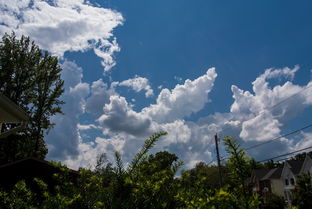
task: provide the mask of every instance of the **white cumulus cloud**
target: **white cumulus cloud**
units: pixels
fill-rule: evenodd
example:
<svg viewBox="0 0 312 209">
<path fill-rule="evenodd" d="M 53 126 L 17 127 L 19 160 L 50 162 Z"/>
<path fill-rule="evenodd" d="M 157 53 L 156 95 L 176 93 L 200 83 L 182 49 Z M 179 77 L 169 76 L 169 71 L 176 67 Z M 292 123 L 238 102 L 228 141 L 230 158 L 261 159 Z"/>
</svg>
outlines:
<svg viewBox="0 0 312 209">
<path fill-rule="evenodd" d="M 103 127 L 105 133 L 116 132 L 122 132 L 127 133 L 133 135 L 140 135 L 144 133 L 149 129 L 151 122 L 149 118 L 143 115 L 132 110 L 132 109 L 128 104 L 124 97 L 116 96 L 115 95 L 110 97 L 110 103 L 104 106 L 104 113 L 98 120 Z"/>
<path fill-rule="evenodd" d="M 154 120 L 158 122 L 171 122 L 175 120 L 183 118 L 197 112 L 203 108 L 208 101 L 208 95 L 214 85 L 214 81 L 217 76 L 214 68 L 209 68 L 207 73 L 203 75 L 192 81 L 188 79 L 181 85 L 180 84 L 176 85 L 174 89 L 170 90 L 165 88 L 161 90 L 160 94 L 158 95 L 156 104 L 153 104 L 143 109 L 142 113 L 150 116 Z"/>
<path fill-rule="evenodd" d="M 123 81 L 118 83 L 119 86 L 124 86 L 131 87 L 134 91 L 139 92 L 144 90 L 145 92 L 145 96 L 148 97 L 152 96 L 154 94 L 153 91 L 153 90 L 149 84 L 149 82 L 147 78 L 139 77 L 140 76 L 135 76 L 134 78 L 126 80 Z"/>
<path fill-rule="evenodd" d="M 98 116 L 102 114 L 103 114 L 103 107 L 104 105 L 109 103 L 110 101 L 110 96 L 115 95 L 117 95 L 114 88 L 109 88 L 107 84 L 102 81 L 104 80 L 100 79 L 98 80 L 93 82 L 91 86 L 91 95 L 87 98 L 86 103 L 86 112 L 91 113 Z"/>
<path fill-rule="evenodd" d="M 85 99 L 89 93 L 89 84 L 81 82 L 83 70 L 74 63 L 69 61 L 65 61 L 61 66 L 63 69 L 61 78 L 65 80 L 65 84 L 64 85 L 65 91 L 61 98 L 66 103 L 61 107 L 65 115 L 56 115 L 51 119 L 55 124 L 54 128 L 50 131 L 46 138 L 49 150 L 48 157 L 52 159 L 63 159 L 68 156 L 75 156 L 79 154 L 78 149 L 79 144 L 82 140 L 79 132 L 79 116 L 84 113 L 85 105 Z"/>
<path fill-rule="evenodd" d="M 95 6 L 88 1 L 81 0 L 77 1 L 59 0 L 55 1 L 41 0 L 25 0 L 21 1 L 15 0 L 10 1 L 4 0 L 0 0 L 1 16 L 0 34 L 9 33 L 14 30 L 17 35 L 25 35 L 29 36 L 42 48 L 49 51 L 58 56 L 62 57 L 66 51 L 85 51 L 93 48 L 96 55 L 102 58 L 102 64 L 105 71 L 109 71 L 115 64 L 113 57 L 114 52 L 121 50 L 112 34 L 113 29 L 122 24 L 123 18 L 121 14 L 115 11 Z"/>
<path fill-rule="evenodd" d="M 194 80 L 187 80 L 182 84 L 178 84 L 172 89 L 163 89 L 158 96 L 155 104 L 151 104 L 139 111 L 135 111 L 125 98 L 115 92 L 115 87 L 120 84 L 114 81 L 109 88 L 102 80 L 95 81 L 91 86 L 91 95 L 88 99 L 81 98 L 88 92 L 82 93 L 85 85 L 81 81 L 81 77 L 78 76 L 68 89 L 80 98 L 80 111 L 92 112 L 88 109 L 97 110 L 98 119 L 96 124 L 81 125 L 74 117 L 70 118 L 77 124 L 73 130 L 78 130 L 73 146 L 76 154 L 68 154 L 65 162 L 72 167 L 94 165 L 97 154 L 106 153 L 111 156 L 114 151 L 121 151 L 124 162 L 129 162 L 148 136 L 155 132 L 162 131 L 167 131 L 168 135 L 161 138 L 152 151 L 153 152 L 164 150 L 177 154 L 185 163 L 186 168 L 191 168 L 201 161 L 209 162 L 214 159 L 214 136 L 217 132 L 220 137 L 231 136 L 240 143 L 243 147 L 247 147 L 270 140 L 282 134 L 283 128 L 288 121 L 297 116 L 306 108 L 311 106 L 311 82 L 304 86 L 295 85 L 292 81 L 298 68 L 271 69 L 267 70 L 252 83 L 252 92 L 243 90 L 233 85 L 232 89 L 234 101 L 228 112 L 211 114 L 201 118 L 197 121 L 187 121 L 185 117 L 202 109 L 209 101 L 208 97 L 213 87 L 214 82 L 217 75 L 214 69 L 210 69 L 203 75 Z M 301 139 L 281 138 L 271 143 L 248 151 L 251 156 L 261 160 L 280 154 L 288 152 L 295 148 L 300 148 L 309 145 L 311 134 L 303 132 Z M 84 142 L 78 132 L 99 128 L 103 130 L 103 137 L 97 137 L 94 141 Z M 270 79 L 276 79 L 281 82 L 283 77 L 287 79 L 280 84 L 270 85 Z M 221 145 L 221 156 L 225 154 Z"/>
</svg>

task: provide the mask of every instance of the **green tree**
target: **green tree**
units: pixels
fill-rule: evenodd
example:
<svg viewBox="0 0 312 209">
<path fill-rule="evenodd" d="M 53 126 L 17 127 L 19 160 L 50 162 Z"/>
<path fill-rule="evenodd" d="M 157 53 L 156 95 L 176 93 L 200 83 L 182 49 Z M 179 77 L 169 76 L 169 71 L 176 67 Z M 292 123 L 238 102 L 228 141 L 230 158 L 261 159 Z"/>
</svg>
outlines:
<svg viewBox="0 0 312 209">
<path fill-rule="evenodd" d="M 298 177 L 297 183 L 294 195 L 293 204 L 297 206 L 300 209 L 312 208 L 312 180 L 311 175 L 307 173 L 304 173 Z"/>
<path fill-rule="evenodd" d="M 164 131 L 153 135 L 146 140 L 141 150 L 137 153 L 128 167 L 124 167 L 120 154 L 116 151 L 115 156 L 115 165 L 114 167 L 106 161 L 106 156 L 102 155 L 98 157 L 98 162 L 95 171 L 90 173 L 94 177 L 85 178 L 85 180 L 81 187 L 80 191 L 86 191 L 86 193 L 80 196 L 92 197 L 94 198 L 86 198 L 90 201 L 95 203 L 95 200 L 104 204 L 105 208 L 114 209 L 125 208 L 129 209 L 142 208 L 174 208 L 169 206 L 174 205 L 174 194 L 170 192 L 174 192 L 177 190 L 173 189 L 174 176 L 180 164 L 176 156 L 167 152 L 160 152 L 153 155 L 148 155 L 148 152 L 160 137 L 166 134 Z M 91 181 L 87 179 L 98 179 L 95 181 Z M 99 188 L 97 189 L 90 190 L 90 188 Z"/>
<path fill-rule="evenodd" d="M 209 190 L 219 188 L 219 178 L 218 167 L 214 165 L 210 166 L 209 166 L 203 162 L 200 162 L 196 164 L 195 168 L 193 168 L 189 170 L 182 171 L 180 180 L 181 184 L 184 187 L 189 189 L 190 190 L 194 190 L 206 192 Z M 222 170 L 225 171 L 225 169 Z"/>
<path fill-rule="evenodd" d="M 230 183 L 230 188 L 231 192 L 236 195 L 238 199 L 242 201 L 243 208 L 247 209 L 249 208 L 253 208 L 257 206 L 255 197 L 251 195 L 249 191 L 245 182 L 250 175 L 250 170 L 252 162 L 251 158 L 247 157 L 247 156 L 244 150 L 240 148 L 237 142 L 233 141 L 230 137 L 226 137 L 224 140 L 226 146 L 226 150 L 230 156 L 229 157 L 227 163 L 226 161 L 226 165 L 229 171 L 228 176 Z"/>
<path fill-rule="evenodd" d="M 166 151 L 156 153 L 155 155 L 150 155 L 140 163 L 137 169 L 135 176 L 130 177 L 130 182 L 134 185 L 134 189 L 131 197 L 132 202 L 135 202 L 135 208 L 150 209 L 172 208 L 176 208 L 176 201 L 174 197 L 177 193 L 177 185 L 175 177 L 176 172 L 182 163 L 175 154 L 172 154 Z"/>
<path fill-rule="evenodd" d="M 2 163 L 22 158 L 31 156 L 40 158 L 44 158 L 47 152 L 44 140 L 44 136 L 53 126 L 51 120 L 51 116 L 61 112 L 61 105 L 64 102 L 59 99 L 64 90 L 63 87 L 64 82 L 61 78 L 60 74 L 62 70 L 58 64 L 57 58 L 42 50 L 28 37 L 22 36 L 19 40 L 13 32 L 11 35 L 5 34 L 0 43 L 0 92 L 6 96 L 22 108 L 29 115 L 29 122 L 26 128 L 16 134 L 11 135 L 4 139 L 0 139 L 0 155 Z M 7 124 L 2 127 L 3 130 L 13 128 L 15 124 Z"/>
<path fill-rule="evenodd" d="M 286 203 L 283 197 L 281 197 L 273 193 L 272 193 L 266 198 L 265 203 L 262 204 L 261 208 L 264 209 L 284 209 L 286 207 Z"/>
<path fill-rule="evenodd" d="M 17 182 L 13 189 L 9 192 L 0 191 L 0 208 L 5 209 L 23 209 L 21 208 L 30 209 L 35 209 L 37 208 L 33 206 L 34 204 L 34 195 L 32 191 L 27 188 L 27 186 L 24 181 L 21 181 Z"/>
</svg>

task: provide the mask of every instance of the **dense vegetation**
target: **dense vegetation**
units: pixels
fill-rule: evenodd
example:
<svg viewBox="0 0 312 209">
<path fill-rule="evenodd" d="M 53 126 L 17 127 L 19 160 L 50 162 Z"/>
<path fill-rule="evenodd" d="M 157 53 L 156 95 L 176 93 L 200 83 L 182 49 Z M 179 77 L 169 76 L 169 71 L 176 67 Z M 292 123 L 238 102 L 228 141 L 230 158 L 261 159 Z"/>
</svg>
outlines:
<svg viewBox="0 0 312 209">
<path fill-rule="evenodd" d="M 52 190 L 48 189 L 48 185 L 37 177 L 33 180 L 38 189 L 33 190 L 23 181 L 18 182 L 11 190 L 0 190 L 0 208 L 9 209 L 27 208 L 32 209 L 60 209 L 64 208 L 83 209 L 93 208 L 110 209 L 145 209 L 172 209 L 176 208 L 187 209 L 227 209 L 284 208 L 284 201 L 275 195 L 264 205 L 259 197 L 251 194 L 244 181 L 249 174 L 254 161 L 247 157 L 242 149 L 230 138 L 223 139 L 230 156 L 224 167 L 224 186 L 219 189 L 216 167 L 200 163 L 193 169 L 182 171 L 180 177 L 176 176 L 178 169 L 182 164 L 176 155 L 164 151 L 148 155 L 148 151 L 159 138 L 167 133 L 161 132 L 154 135 L 147 139 L 144 145 L 127 168 L 125 168 L 119 154 L 115 153 L 115 165 L 107 161 L 105 154 L 99 156 L 96 167 L 92 170 L 81 168 L 78 182 L 73 182 L 66 167 L 59 164 L 54 164 L 60 168 L 60 173 L 53 174 L 58 183 L 57 183 Z M 311 178 L 308 174 L 299 178 L 294 203 L 300 208 L 311 208 Z"/>
<path fill-rule="evenodd" d="M 0 196 L 1 208 L 101 208 L 118 209 L 123 208 L 130 209 L 140 208 L 144 209 L 163 208 L 183 208 L 187 209 L 198 208 L 258 208 L 260 203 L 257 197 L 248 192 L 243 180 L 248 174 L 249 164 L 249 160 L 244 153 L 230 138 L 225 138 L 225 143 L 231 156 L 226 165 L 231 168 L 227 175 L 229 184 L 220 189 L 214 182 L 208 183 L 215 180 L 209 178 L 210 174 L 214 175 L 217 172 L 215 166 L 210 167 L 202 163 L 198 164 L 194 170 L 182 171 L 181 177 L 176 177 L 177 172 L 182 163 L 177 156 L 165 151 L 148 155 L 147 153 L 160 136 L 167 134 L 162 132 L 154 135 L 145 141 L 144 145 L 127 168 L 124 168 L 122 161 L 118 153 L 115 154 L 115 166 L 107 161 L 104 154 L 98 157 L 98 162 L 94 170 L 80 169 L 80 175 L 78 183 L 71 182 L 66 168 L 62 166 L 62 171 L 54 176 L 59 182 L 55 187 L 53 192 L 49 191 L 47 185 L 41 179 L 34 179 L 40 191 L 35 192 L 28 188 L 24 181 L 19 181 L 11 191 L 1 191 Z M 239 169 L 233 168 L 239 164 Z"/>
</svg>

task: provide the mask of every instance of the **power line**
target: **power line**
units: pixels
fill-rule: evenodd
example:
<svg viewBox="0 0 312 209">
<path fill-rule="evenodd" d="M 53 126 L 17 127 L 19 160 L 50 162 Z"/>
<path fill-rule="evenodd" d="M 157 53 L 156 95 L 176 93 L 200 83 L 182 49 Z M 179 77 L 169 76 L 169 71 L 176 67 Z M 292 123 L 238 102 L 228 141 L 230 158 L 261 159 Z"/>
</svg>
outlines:
<svg viewBox="0 0 312 209">
<path fill-rule="evenodd" d="M 256 162 L 264 162 L 275 159 L 289 155 L 291 155 L 302 151 L 307 150 L 311 148 L 312 148 L 312 146 L 311 146 L 301 149 L 291 152 L 280 155 L 270 158 L 264 160 L 258 161 Z M 288 157 L 286 158 L 285 158 L 277 160 L 275 161 L 281 161 L 286 160 L 292 157 Z M 222 162 L 223 161 L 229 158 L 229 156 L 225 156 L 227 157 L 221 157 Z"/>
<path fill-rule="evenodd" d="M 211 159 L 207 164 L 208 165 L 212 163 L 216 160 L 216 156 L 213 156 L 216 154 L 216 150 L 214 148 L 211 153 L 212 158 Z"/>
<path fill-rule="evenodd" d="M 275 108 L 274 107 L 279 105 L 283 103 L 287 100 L 295 96 L 308 89 L 312 87 L 312 84 L 311 86 L 307 86 L 305 87 L 301 90 L 288 97 L 281 101 L 269 108 L 271 109 Z"/>
<path fill-rule="evenodd" d="M 207 167 L 208 166 L 216 160 L 214 159 L 213 159 L 207 163 Z"/>
<path fill-rule="evenodd" d="M 275 161 L 277 162 L 284 161 L 289 159 L 293 157 L 294 156 L 290 156 L 290 157 L 283 158 L 278 160 Z"/>
<path fill-rule="evenodd" d="M 266 109 L 270 111 L 281 104 L 293 97 L 312 87 L 312 84 L 311 86 L 307 86 L 302 89 L 299 91 L 284 99 L 280 101 L 272 106 Z M 264 113 L 264 110 L 263 110 L 257 114 L 255 114 L 253 118 L 249 119 L 250 120 L 255 118 Z M 223 132 L 233 127 L 229 127 L 223 130 L 220 131 Z"/>
<path fill-rule="evenodd" d="M 312 127 L 312 123 L 308 125 L 299 129 L 293 131 L 277 137 L 275 138 L 262 143 L 257 144 L 246 148 L 244 149 L 247 150 L 253 149 L 260 146 L 270 143 L 281 138 L 286 137 L 293 134 L 297 133 L 305 129 Z"/>
<path fill-rule="evenodd" d="M 275 138 L 265 142 L 258 144 L 252 146 L 247 148 L 241 148 L 247 151 L 248 150 L 264 145 L 270 143 L 275 140 L 288 136 L 301 131 L 308 128 L 312 127 L 312 124 L 310 124 L 304 127 L 291 132 Z M 221 159 L 224 160 L 228 159 L 228 155 L 227 157 L 222 156 Z M 288 154 L 284 154 L 283 156 L 287 156 L 287 155 L 294 154 L 292 153 L 286 153 Z M 282 156 L 279 156 L 272 158 L 273 159 L 277 158 L 282 157 Z M 303 151 L 301 150 L 297 150 L 299 151 L 295 151 L 295 153 L 298 152 Z M 312 146 L 307 148 L 305 149 L 307 149 L 312 147 Z M 262 160 L 264 161 L 268 161 L 266 160 Z M 258 162 L 262 162 L 262 161 L 258 161 Z M 271 159 L 267 159 L 269 160 Z"/>
<path fill-rule="evenodd" d="M 310 124 L 302 128 L 295 130 L 291 132 L 275 138 L 265 142 L 251 146 L 252 147 L 245 148 L 245 150 L 248 150 L 253 149 L 260 146 L 270 143 L 273 141 L 277 140 L 281 138 L 286 137 L 293 134 L 297 133 L 305 129 L 312 127 L 312 124 Z M 272 111 L 272 109 L 273 109 L 291 98 L 295 96 L 312 87 L 312 84 L 311 86 L 307 86 L 301 90 L 284 99 L 272 106 L 268 108 L 267 109 L 267 110 Z M 250 119 L 253 119 L 260 115 L 264 113 L 264 111 L 261 111 L 252 118 Z M 233 127 L 229 127 L 221 131 L 220 135 L 221 134 L 222 136 L 222 132 L 225 133 L 223 132 Z M 225 157 L 221 156 L 222 160 L 225 160 L 229 157 Z M 213 162 L 213 160 L 209 163 L 209 164 Z"/>
<path fill-rule="evenodd" d="M 213 138 L 210 138 L 210 140 L 207 144 L 207 147 L 210 147 L 211 146 L 213 142 Z"/>
<path fill-rule="evenodd" d="M 312 148 L 312 146 L 311 146 L 298 150 L 284 154 L 280 155 L 274 157 L 259 161 L 257 162 L 264 162 L 278 158 L 293 154 L 299 152 Z"/>
</svg>

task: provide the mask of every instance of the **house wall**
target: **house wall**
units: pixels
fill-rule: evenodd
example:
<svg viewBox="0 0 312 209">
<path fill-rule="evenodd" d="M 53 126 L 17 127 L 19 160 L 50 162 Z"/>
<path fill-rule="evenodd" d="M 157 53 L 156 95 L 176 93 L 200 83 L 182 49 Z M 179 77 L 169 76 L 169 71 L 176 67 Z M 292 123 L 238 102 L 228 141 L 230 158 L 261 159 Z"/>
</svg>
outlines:
<svg viewBox="0 0 312 209">
<path fill-rule="evenodd" d="M 292 185 L 290 181 L 290 180 L 292 177 L 295 181 L 294 183 L 296 183 L 296 179 L 295 175 L 292 172 L 290 168 L 290 165 L 286 162 L 284 165 L 283 171 L 282 172 L 281 179 L 283 183 L 283 191 L 284 195 L 283 195 L 289 206 L 291 206 L 291 201 L 293 192 L 295 188 L 295 185 Z M 285 179 L 288 179 L 289 183 L 287 186 L 285 183 Z"/>
<path fill-rule="evenodd" d="M 284 185 L 282 180 L 280 179 L 271 179 L 271 185 L 272 193 L 273 193 L 281 197 L 284 197 Z"/>
</svg>

